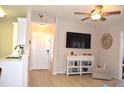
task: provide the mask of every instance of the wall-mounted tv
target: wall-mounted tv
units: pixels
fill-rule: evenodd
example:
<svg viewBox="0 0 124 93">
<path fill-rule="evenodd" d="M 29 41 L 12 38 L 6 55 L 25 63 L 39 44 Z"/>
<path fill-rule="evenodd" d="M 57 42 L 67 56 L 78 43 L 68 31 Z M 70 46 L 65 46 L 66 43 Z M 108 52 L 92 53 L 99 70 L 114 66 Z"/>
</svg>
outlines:
<svg viewBox="0 0 124 93">
<path fill-rule="evenodd" d="M 79 33 L 71 32 L 67 32 L 66 35 L 66 48 L 77 48 L 86 49 L 90 49 L 91 47 L 91 34 Z"/>
</svg>

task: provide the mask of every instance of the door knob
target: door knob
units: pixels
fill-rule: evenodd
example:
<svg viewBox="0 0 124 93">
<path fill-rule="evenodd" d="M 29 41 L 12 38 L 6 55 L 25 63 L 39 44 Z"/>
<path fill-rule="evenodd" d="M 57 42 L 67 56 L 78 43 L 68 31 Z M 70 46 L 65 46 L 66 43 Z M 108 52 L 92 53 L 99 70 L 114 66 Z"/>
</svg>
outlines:
<svg viewBox="0 0 124 93">
<path fill-rule="evenodd" d="M 50 50 L 48 48 L 47 53 L 48 55 L 50 51 Z"/>
</svg>

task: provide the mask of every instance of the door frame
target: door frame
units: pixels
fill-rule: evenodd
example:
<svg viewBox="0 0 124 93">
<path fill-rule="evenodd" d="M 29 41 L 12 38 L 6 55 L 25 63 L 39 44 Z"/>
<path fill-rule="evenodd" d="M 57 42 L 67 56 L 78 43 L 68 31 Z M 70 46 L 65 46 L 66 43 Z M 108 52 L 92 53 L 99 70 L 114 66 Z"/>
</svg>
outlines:
<svg viewBox="0 0 124 93">
<path fill-rule="evenodd" d="M 124 31 L 121 31 L 120 34 L 120 43 L 119 56 L 119 80 L 122 80 L 122 67 L 123 63 L 122 65 L 124 53 Z"/>
</svg>

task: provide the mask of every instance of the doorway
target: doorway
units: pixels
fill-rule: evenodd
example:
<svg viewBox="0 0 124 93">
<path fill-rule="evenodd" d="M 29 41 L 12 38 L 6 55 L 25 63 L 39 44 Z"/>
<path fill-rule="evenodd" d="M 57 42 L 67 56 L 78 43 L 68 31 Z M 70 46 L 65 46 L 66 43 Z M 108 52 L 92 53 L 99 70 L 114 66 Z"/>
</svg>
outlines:
<svg viewBox="0 0 124 93">
<path fill-rule="evenodd" d="M 50 25 L 44 24 L 46 25 L 41 25 L 36 23 L 32 23 L 31 27 L 32 35 L 31 50 L 31 69 L 50 69 L 50 65 L 52 52 L 52 42 L 51 44 L 52 40 L 52 30 Z"/>
</svg>

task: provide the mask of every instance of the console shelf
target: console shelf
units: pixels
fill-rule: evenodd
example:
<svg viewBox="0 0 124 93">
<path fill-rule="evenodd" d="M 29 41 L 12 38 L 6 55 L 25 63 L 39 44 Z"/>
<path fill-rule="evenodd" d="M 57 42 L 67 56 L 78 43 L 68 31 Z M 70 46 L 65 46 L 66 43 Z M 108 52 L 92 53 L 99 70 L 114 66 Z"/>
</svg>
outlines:
<svg viewBox="0 0 124 93">
<path fill-rule="evenodd" d="M 80 75 L 85 74 L 92 73 L 93 64 L 94 60 L 94 57 L 92 56 L 86 56 L 80 55 L 82 56 L 67 56 L 66 59 L 66 74 L 67 76 L 71 74 L 79 74 Z"/>
</svg>

